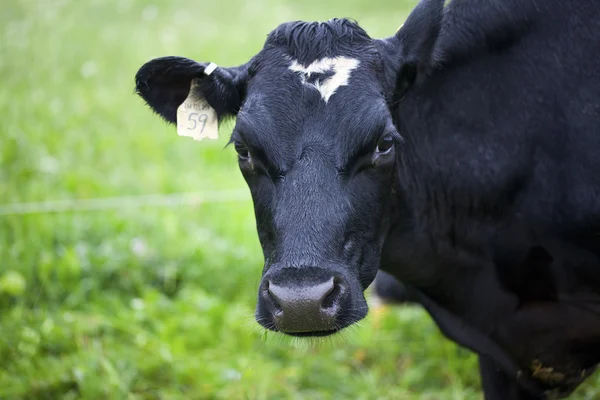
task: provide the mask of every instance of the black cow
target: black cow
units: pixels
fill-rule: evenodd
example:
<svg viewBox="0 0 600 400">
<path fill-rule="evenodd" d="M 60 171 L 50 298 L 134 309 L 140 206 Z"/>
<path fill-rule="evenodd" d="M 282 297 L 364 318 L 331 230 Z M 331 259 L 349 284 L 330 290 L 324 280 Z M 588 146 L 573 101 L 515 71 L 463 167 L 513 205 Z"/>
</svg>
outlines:
<svg viewBox="0 0 600 400">
<path fill-rule="evenodd" d="M 176 110 L 188 95 L 193 80 L 192 98 L 205 99 L 220 119 L 237 116 L 231 140 L 239 156 L 239 167 L 251 191 L 265 263 L 255 318 L 264 328 L 297 336 L 330 335 L 363 318 L 368 313 L 363 291 L 371 284 L 379 267 L 396 277 L 429 313 L 446 336 L 478 354 L 485 399 L 542 399 L 568 396 L 594 369 L 600 358 L 600 43 L 600 1 L 590 0 L 452 0 L 446 7 L 443 0 L 422 0 L 396 34 L 383 40 L 373 39 L 354 22 L 344 19 L 283 23 L 269 34 L 262 50 L 246 64 L 226 69 L 178 57 L 157 58 L 143 65 L 136 75 L 136 92 L 165 120 L 176 123 Z"/>
<path fill-rule="evenodd" d="M 413 303 L 415 300 L 405 286 L 390 274 L 382 270 L 379 269 L 372 285 L 373 297 L 382 303 L 395 305 L 400 304 Z"/>
</svg>

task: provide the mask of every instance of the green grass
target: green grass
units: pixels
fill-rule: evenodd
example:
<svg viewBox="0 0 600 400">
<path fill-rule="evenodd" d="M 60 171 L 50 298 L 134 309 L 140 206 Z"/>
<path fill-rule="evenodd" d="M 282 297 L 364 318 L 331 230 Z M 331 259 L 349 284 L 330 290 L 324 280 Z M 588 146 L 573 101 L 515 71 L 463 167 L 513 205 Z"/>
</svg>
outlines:
<svg viewBox="0 0 600 400">
<path fill-rule="evenodd" d="M 166 207 L 124 205 L 105 210 L 0 216 L 0 399 L 481 399 L 475 356 L 444 339 L 420 307 L 383 308 L 373 311 L 362 324 L 338 337 L 308 343 L 262 332 L 252 318 L 262 261 L 251 204 L 231 147 L 223 150 L 232 124 L 223 127 L 219 141 L 201 143 L 182 138 L 150 112 L 133 92 L 133 75 L 147 59 L 165 55 L 181 55 L 225 65 L 241 64 L 259 50 L 267 33 L 280 22 L 297 19 L 322 20 L 337 16 L 355 18 L 375 38 L 393 34 L 417 1 L 341 0 L 326 2 L 314 0 L 198 1 L 4 0 L 0 16 L 0 204 L 21 202 L 215 190 L 242 189 L 245 194 L 236 202 Z M 591 399 L 600 394 L 591 382 L 579 390 L 574 399 Z"/>
</svg>

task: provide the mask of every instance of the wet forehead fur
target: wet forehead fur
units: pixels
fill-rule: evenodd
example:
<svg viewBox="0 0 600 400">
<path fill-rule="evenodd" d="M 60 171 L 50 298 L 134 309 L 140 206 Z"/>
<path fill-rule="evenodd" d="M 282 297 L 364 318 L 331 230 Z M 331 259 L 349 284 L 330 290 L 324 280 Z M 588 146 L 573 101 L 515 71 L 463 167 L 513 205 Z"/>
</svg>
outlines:
<svg viewBox="0 0 600 400">
<path fill-rule="evenodd" d="M 267 79 L 261 79 L 262 84 L 270 82 L 277 85 L 277 87 L 296 88 L 298 82 L 300 88 L 307 88 L 321 97 L 323 104 L 327 104 L 341 87 L 363 83 L 367 77 L 362 71 L 372 73 L 379 63 L 379 55 L 370 37 L 354 22 L 344 19 L 333 19 L 326 22 L 289 22 L 280 25 L 269 34 L 262 52 L 258 55 L 252 68 L 255 72 L 260 71 L 262 75 L 267 75 Z M 283 80 L 295 80 L 281 87 Z"/>
</svg>

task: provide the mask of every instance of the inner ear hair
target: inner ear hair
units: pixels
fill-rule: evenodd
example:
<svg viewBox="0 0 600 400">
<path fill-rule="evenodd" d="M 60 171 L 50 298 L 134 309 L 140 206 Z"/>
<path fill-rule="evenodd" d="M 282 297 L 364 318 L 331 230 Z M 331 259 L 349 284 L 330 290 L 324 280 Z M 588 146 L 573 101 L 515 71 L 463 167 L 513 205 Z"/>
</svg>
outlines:
<svg viewBox="0 0 600 400">
<path fill-rule="evenodd" d="M 406 21 L 398 30 L 391 41 L 386 45 L 390 48 L 398 66 L 395 85 L 394 101 L 400 100 L 413 84 L 418 83 L 424 79 L 434 67 L 434 52 L 440 35 L 444 13 L 444 0 L 421 0 L 409 16 Z"/>
<path fill-rule="evenodd" d="M 219 123 L 227 119 L 236 116 L 242 104 L 243 96 L 245 92 L 245 79 L 240 79 L 239 73 L 244 73 L 244 69 L 238 68 L 227 68 L 217 67 L 207 76 L 199 80 L 199 85 L 202 95 L 216 112 L 218 117 Z"/>
</svg>

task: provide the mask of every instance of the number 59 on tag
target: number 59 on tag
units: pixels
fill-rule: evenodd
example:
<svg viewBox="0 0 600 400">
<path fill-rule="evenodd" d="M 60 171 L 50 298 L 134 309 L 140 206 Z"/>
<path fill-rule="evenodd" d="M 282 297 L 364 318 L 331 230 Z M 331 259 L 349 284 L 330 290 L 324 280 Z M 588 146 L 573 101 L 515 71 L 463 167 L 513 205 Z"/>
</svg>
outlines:
<svg viewBox="0 0 600 400">
<path fill-rule="evenodd" d="M 201 114 L 193 112 L 188 115 L 188 124 L 187 129 L 191 131 L 198 131 L 201 135 L 203 132 L 208 118 L 207 114 Z"/>
</svg>

